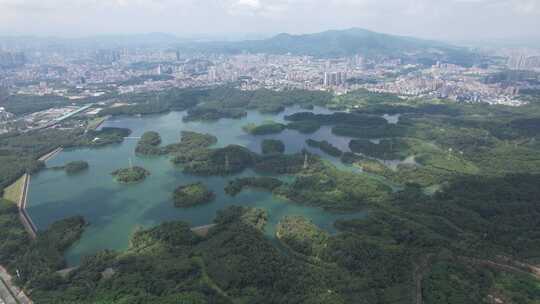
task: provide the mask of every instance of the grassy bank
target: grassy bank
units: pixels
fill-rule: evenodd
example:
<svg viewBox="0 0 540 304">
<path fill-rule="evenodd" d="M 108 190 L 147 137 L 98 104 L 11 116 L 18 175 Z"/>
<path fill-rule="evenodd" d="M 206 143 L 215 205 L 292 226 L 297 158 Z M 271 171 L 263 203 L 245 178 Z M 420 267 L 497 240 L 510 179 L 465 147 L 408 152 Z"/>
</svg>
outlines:
<svg viewBox="0 0 540 304">
<path fill-rule="evenodd" d="M 18 202 L 22 195 L 24 190 L 25 176 L 23 175 L 12 184 L 4 189 L 4 193 L 3 198 L 11 202 L 16 203 Z"/>
</svg>

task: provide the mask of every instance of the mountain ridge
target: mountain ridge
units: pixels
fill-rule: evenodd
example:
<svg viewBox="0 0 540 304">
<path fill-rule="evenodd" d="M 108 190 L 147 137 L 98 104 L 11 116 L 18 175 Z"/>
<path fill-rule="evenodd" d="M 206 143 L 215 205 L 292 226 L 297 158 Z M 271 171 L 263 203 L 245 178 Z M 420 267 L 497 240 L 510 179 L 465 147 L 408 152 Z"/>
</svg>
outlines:
<svg viewBox="0 0 540 304">
<path fill-rule="evenodd" d="M 476 54 L 465 48 L 438 41 L 380 33 L 360 28 L 350 28 L 343 30 L 330 30 L 318 33 L 304 34 L 298 34 L 280 33 L 270 38 L 259 40 L 248 40 L 236 42 L 221 42 L 217 41 L 211 42 L 182 44 L 180 48 L 185 51 L 195 51 L 205 53 L 226 53 L 231 54 L 246 53 L 258 53 L 304 55 L 322 58 L 335 58 L 359 55 L 370 57 L 389 57 L 415 61 L 422 61 L 429 65 L 439 60 L 469 66 L 473 64 L 476 58 Z"/>
</svg>

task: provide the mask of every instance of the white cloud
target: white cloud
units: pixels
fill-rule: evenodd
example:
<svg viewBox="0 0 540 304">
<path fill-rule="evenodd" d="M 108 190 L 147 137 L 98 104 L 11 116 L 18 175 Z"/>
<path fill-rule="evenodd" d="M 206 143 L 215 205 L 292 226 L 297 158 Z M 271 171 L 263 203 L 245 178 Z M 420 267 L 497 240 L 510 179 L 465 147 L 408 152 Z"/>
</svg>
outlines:
<svg viewBox="0 0 540 304">
<path fill-rule="evenodd" d="M 101 32 L 143 32 L 158 31 L 180 33 L 255 32 L 312 32 L 334 28 L 362 27 L 385 32 L 416 36 L 425 36 L 443 39 L 447 37 L 482 37 L 488 35 L 510 35 L 527 33 L 538 35 L 537 30 L 540 26 L 540 0 L 0 0 L 0 31 L 22 33 L 86 35 Z"/>
<path fill-rule="evenodd" d="M 527 14 L 538 13 L 540 10 L 540 5 L 538 1 L 539 0 L 515 0 L 514 9 L 518 12 L 523 14 Z"/>
</svg>

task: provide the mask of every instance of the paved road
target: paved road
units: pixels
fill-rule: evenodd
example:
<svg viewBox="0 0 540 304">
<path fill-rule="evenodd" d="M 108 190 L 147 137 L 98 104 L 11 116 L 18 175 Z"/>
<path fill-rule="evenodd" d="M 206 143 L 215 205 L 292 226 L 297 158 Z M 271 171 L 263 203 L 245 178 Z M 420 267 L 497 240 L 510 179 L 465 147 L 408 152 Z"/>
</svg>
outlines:
<svg viewBox="0 0 540 304">
<path fill-rule="evenodd" d="M 26 211 L 27 196 L 28 192 L 29 184 L 31 176 L 29 174 L 25 174 L 24 179 L 25 177 L 22 195 L 18 204 L 20 218 L 23 225 L 33 240 L 37 237 L 37 228 L 31 219 L 28 215 Z"/>
<path fill-rule="evenodd" d="M 12 296 L 10 291 L 8 287 L 6 285 L 3 280 L 0 279 L 0 304 L 17 304 L 17 303 L 16 299 Z"/>
<path fill-rule="evenodd" d="M 5 303 L 3 304 L 32 304 L 33 302 L 27 297 L 25 293 L 20 290 L 17 286 L 13 285 L 11 275 L 0 265 L 0 297 Z"/>
</svg>

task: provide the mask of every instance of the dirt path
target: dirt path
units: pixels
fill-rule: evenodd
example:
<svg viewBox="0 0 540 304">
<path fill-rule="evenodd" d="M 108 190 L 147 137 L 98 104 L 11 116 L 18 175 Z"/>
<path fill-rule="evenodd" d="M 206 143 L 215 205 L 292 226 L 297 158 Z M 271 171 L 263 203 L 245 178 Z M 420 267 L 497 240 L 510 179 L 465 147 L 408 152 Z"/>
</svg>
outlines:
<svg viewBox="0 0 540 304">
<path fill-rule="evenodd" d="M 11 291 L 8 287 L 4 280 L 0 278 L 0 304 L 16 304 L 18 303 Z"/>
<path fill-rule="evenodd" d="M 206 265 L 204 261 L 201 257 L 193 257 L 194 261 L 198 264 L 201 269 L 202 273 L 202 280 L 211 288 L 219 294 L 224 297 L 228 299 L 233 303 L 236 303 L 229 295 L 216 284 L 208 274 L 207 272 Z"/>
<path fill-rule="evenodd" d="M 477 265 L 493 268 L 499 270 L 517 274 L 526 275 L 530 275 L 540 281 L 540 268 L 521 262 L 515 261 L 505 257 L 503 261 L 495 261 L 473 258 L 460 256 L 459 259 Z"/>
<path fill-rule="evenodd" d="M 413 273 L 415 284 L 415 304 L 423 304 L 422 283 L 424 276 L 429 269 L 431 261 L 433 256 L 431 253 L 420 258 L 420 262 L 414 265 L 414 273 Z"/>
</svg>

